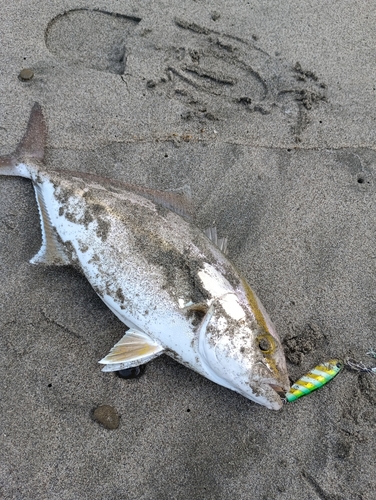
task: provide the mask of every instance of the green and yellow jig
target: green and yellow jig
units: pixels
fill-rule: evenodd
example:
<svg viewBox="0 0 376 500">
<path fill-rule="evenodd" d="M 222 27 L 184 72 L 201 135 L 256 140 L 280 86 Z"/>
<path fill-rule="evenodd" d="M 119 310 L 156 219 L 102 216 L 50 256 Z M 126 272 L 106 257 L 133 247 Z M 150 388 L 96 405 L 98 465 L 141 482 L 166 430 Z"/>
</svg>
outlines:
<svg viewBox="0 0 376 500">
<path fill-rule="evenodd" d="M 291 402 L 320 388 L 335 377 L 342 369 L 344 365 L 344 361 L 337 359 L 333 359 L 317 366 L 308 373 L 295 382 L 285 396 L 286 402 Z"/>
</svg>

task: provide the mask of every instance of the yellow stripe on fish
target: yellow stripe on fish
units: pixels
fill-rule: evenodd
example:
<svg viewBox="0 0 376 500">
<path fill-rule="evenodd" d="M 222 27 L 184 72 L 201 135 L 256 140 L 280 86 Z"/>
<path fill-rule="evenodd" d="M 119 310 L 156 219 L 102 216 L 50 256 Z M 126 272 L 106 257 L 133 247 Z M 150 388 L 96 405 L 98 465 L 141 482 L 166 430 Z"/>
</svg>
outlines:
<svg viewBox="0 0 376 500">
<path fill-rule="evenodd" d="M 320 388 L 335 377 L 340 372 L 344 365 L 342 361 L 338 359 L 332 359 L 325 363 L 318 365 L 308 373 L 295 382 L 287 393 L 285 397 L 288 402 L 291 402 Z"/>
<path fill-rule="evenodd" d="M 244 279 L 242 282 L 246 295 L 249 304 L 251 308 L 257 322 L 261 329 L 268 333 L 269 333 L 269 329 L 265 318 L 259 306 L 258 300 L 255 294 L 249 285 Z"/>
</svg>

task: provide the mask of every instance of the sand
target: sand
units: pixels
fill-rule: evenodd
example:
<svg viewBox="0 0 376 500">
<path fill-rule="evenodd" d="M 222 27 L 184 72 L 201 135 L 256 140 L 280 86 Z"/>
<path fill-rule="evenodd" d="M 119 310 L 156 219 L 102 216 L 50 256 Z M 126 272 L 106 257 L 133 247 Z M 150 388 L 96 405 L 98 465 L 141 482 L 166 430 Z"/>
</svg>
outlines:
<svg viewBox="0 0 376 500">
<path fill-rule="evenodd" d="M 299 2 L 213 1 L 95 2 L 96 11 L 88 11 L 85 1 L 22 1 L 3 4 L 1 20 L 0 123 L 0 155 L 11 152 L 23 134 L 33 102 L 41 103 L 48 123 L 47 168 L 82 170 L 159 189 L 190 186 L 200 228 L 216 224 L 220 234 L 229 237 L 229 255 L 259 295 L 285 343 L 291 380 L 332 357 L 351 357 L 373 367 L 376 363 L 365 352 L 376 345 L 375 278 L 376 101 L 375 14 L 373 2 Z M 31 266 L 28 261 L 39 250 L 40 238 L 38 215 L 31 183 L 23 178 L 0 178 L 0 318 L 1 330 L 0 497 L 6 499 L 230 499 L 371 500 L 375 498 L 375 472 L 376 376 L 346 370 L 324 388 L 274 413 L 214 384 L 163 355 L 149 364 L 142 378 L 127 381 L 101 371 L 98 362 L 123 335 L 124 327 L 93 292 L 87 281 L 73 269 Z M 117 430 L 104 429 L 92 416 L 98 405 L 110 405 L 121 418 Z M 24 67 L 34 71 L 33 79 L 23 82 L 17 77 Z"/>
</svg>

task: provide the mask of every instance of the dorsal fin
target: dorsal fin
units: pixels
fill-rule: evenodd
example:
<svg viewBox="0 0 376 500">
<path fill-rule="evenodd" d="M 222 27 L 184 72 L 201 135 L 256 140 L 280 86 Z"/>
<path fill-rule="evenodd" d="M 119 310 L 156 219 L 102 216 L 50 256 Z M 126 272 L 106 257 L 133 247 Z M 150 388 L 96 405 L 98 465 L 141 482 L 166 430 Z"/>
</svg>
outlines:
<svg viewBox="0 0 376 500">
<path fill-rule="evenodd" d="M 25 157 L 34 158 L 43 163 L 44 157 L 44 152 L 47 134 L 47 129 L 46 124 L 41 107 L 36 101 L 31 111 L 27 127 L 25 134 L 14 152 L 14 157 L 18 159 Z"/>
<path fill-rule="evenodd" d="M 123 191 L 130 191 L 154 202 L 190 220 L 193 220 L 194 208 L 190 194 L 190 190 L 188 186 L 172 191 L 166 191 L 156 190 L 142 186 L 131 184 L 121 180 L 113 179 L 78 171 L 68 171 L 60 170 L 59 174 L 69 175 L 73 177 L 80 178 L 87 182 L 92 181 L 97 183 L 107 189 Z"/>
<path fill-rule="evenodd" d="M 214 227 L 208 228 L 205 231 L 206 236 L 226 255 L 227 253 L 227 245 L 228 241 L 227 237 L 223 238 L 218 238 L 217 234 L 217 230 L 215 226 Z"/>
<path fill-rule="evenodd" d="M 191 219 L 193 218 L 193 204 L 190 195 L 190 191 L 188 187 L 173 191 L 163 191 L 155 190 L 141 186 L 127 184 L 129 190 L 149 199 L 155 203 L 160 205 L 184 217 Z"/>
</svg>

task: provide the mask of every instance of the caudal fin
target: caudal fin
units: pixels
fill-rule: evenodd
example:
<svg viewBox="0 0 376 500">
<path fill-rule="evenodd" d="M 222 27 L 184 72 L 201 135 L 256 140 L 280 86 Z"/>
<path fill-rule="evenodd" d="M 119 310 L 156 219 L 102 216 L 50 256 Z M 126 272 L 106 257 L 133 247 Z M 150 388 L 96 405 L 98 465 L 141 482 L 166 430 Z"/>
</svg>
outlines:
<svg viewBox="0 0 376 500">
<path fill-rule="evenodd" d="M 12 154 L 0 157 L 0 175 L 7 175 L 26 176 L 28 177 L 20 166 L 23 160 L 27 160 L 28 159 L 40 162 L 44 162 L 44 152 L 47 133 L 47 129 L 41 106 L 36 102 L 33 106 L 30 115 L 26 131 L 22 139 L 15 150 Z"/>
</svg>

